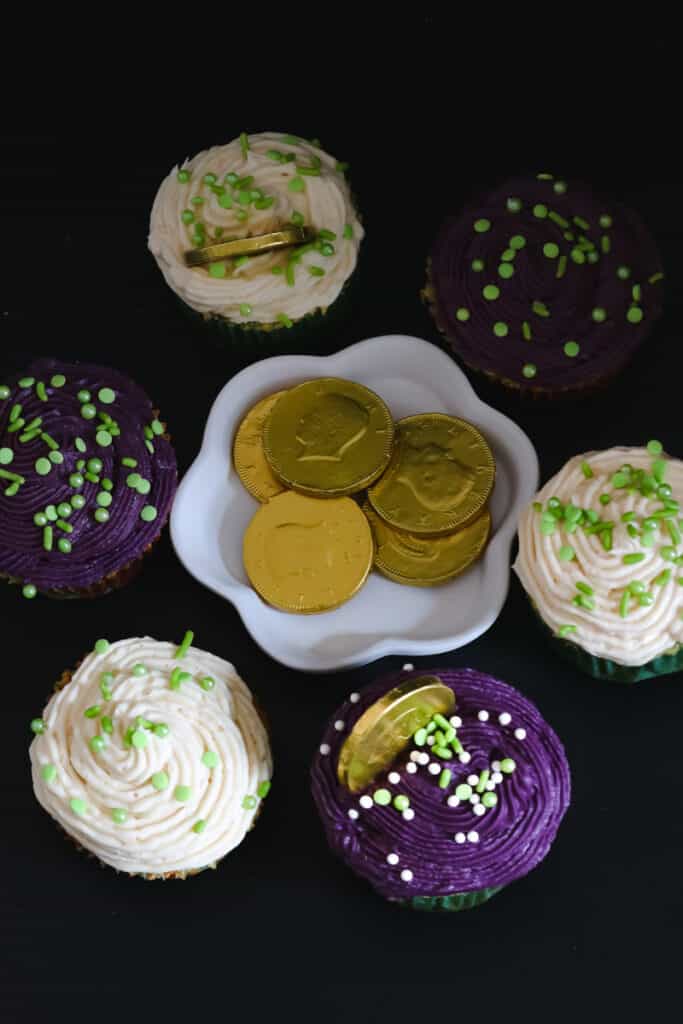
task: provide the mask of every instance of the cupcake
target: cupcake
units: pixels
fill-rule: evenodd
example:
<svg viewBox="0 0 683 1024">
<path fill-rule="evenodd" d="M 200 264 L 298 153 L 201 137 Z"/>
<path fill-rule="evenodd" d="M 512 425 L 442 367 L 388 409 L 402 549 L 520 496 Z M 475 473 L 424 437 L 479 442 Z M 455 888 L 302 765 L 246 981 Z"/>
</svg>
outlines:
<svg viewBox="0 0 683 1024">
<path fill-rule="evenodd" d="M 159 536 L 168 517 L 177 482 L 176 459 L 164 424 L 141 388 L 118 371 L 94 365 L 65 363 L 43 358 L 31 364 L 22 376 L 0 384 L 0 521 L 4 524 L 0 540 L 0 576 L 22 585 L 24 596 L 31 599 L 39 591 L 57 597 L 95 596 L 127 583 Z"/>
<path fill-rule="evenodd" d="M 661 443 L 653 440 L 644 448 L 617 447 L 574 457 L 538 492 L 533 503 L 522 514 L 519 526 L 519 552 L 514 568 L 536 611 L 560 651 L 591 676 L 629 682 L 678 671 L 683 667 L 683 550 L 680 502 L 683 498 L 683 462 L 663 456 Z"/>
<path fill-rule="evenodd" d="M 542 174 L 534 178 L 512 179 L 445 222 L 431 251 L 426 297 L 438 326 L 465 364 L 520 391 L 551 395 L 587 388 L 608 380 L 624 366 L 644 340 L 660 314 L 662 270 L 658 251 L 650 234 L 634 212 L 609 199 L 602 199 L 586 186 Z"/>
<path fill-rule="evenodd" d="M 456 911 L 482 904 L 511 882 L 524 876 L 545 859 L 570 801 L 570 772 L 560 741 L 532 703 L 507 684 L 472 669 L 439 669 L 416 672 L 408 665 L 402 673 L 378 681 L 340 706 L 327 726 L 312 768 L 313 796 L 332 850 L 386 899 L 415 909 Z"/>
<path fill-rule="evenodd" d="M 240 843 L 253 824 L 270 786 L 272 767 L 267 733 L 248 688 L 229 662 L 192 646 L 193 633 L 188 632 L 180 646 L 146 637 L 121 640 L 112 644 L 100 639 L 73 674 L 66 672 L 40 718 L 30 723 L 35 736 L 30 748 L 33 788 L 39 803 L 78 846 L 118 871 L 150 878 L 183 878 L 215 865 Z"/>
<path fill-rule="evenodd" d="M 319 328 L 354 273 L 363 232 L 344 173 L 345 167 L 314 142 L 275 132 L 242 135 L 226 145 L 212 147 L 173 169 L 160 185 L 151 214 L 149 246 L 169 286 L 184 303 L 203 318 L 225 329 L 225 337 L 253 342 L 276 330 L 296 328 L 304 323 Z M 287 226 L 309 230 L 311 239 L 306 244 L 258 255 L 217 260 L 205 266 L 189 267 L 184 258 L 188 251 L 235 239 L 269 234 Z"/>
</svg>

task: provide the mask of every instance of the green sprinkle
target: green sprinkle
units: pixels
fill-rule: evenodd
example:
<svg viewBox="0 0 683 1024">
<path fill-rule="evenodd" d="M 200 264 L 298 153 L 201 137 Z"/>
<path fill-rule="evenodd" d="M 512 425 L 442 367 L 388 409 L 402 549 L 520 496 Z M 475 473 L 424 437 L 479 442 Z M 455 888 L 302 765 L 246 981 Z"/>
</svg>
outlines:
<svg viewBox="0 0 683 1024">
<path fill-rule="evenodd" d="M 532 331 L 529 322 L 523 320 L 522 327 L 522 333 L 525 340 L 530 341 L 532 337 Z"/>
<path fill-rule="evenodd" d="M 257 794 L 259 798 L 264 799 L 268 796 L 272 784 L 270 780 L 264 780 L 257 786 Z"/>
<path fill-rule="evenodd" d="M 576 582 L 576 589 L 582 593 L 588 596 L 593 596 L 594 592 L 593 588 L 588 584 L 582 581 Z"/>
<path fill-rule="evenodd" d="M 293 324 L 292 320 L 284 313 L 277 314 L 277 320 L 287 328 L 292 328 Z"/>
<path fill-rule="evenodd" d="M 654 585 L 662 586 L 667 584 L 670 580 L 672 576 L 672 569 L 666 569 L 661 573 L 652 581 Z"/>
<path fill-rule="evenodd" d="M 522 371 L 523 375 L 527 378 L 530 379 L 536 376 L 537 371 L 537 367 L 532 363 L 528 363 L 523 366 Z"/>
<path fill-rule="evenodd" d="M 406 795 L 400 794 L 395 797 L 393 801 L 393 805 L 395 809 L 401 812 L 405 811 L 410 805 L 410 800 Z"/>
<path fill-rule="evenodd" d="M 10 388 L 6 385 L 0 385 L 0 400 L 5 400 L 11 395 Z"/>
<path fill-rule="evenodd" d="M 98 639 L 94 645 L 94 649 L 96 653 L 101 655 L 106 653 L 109 649 L 110 645 L 108 640 L 104 639 Z"/>
<path fill-rule="evenodd" d="M 158 791 L 162 791 L 168 787 L 170 779 L 167 773 L 163 770 L 153 774 L 150 781 L 153 787 Z"/>
<path fill-rule="evenodd" d="M 57 775 L 57 770 L 55 765 L 51 763 L 46 763 L 41 766 L 41 777 L 48 783 L 53 781 Z"/>
<path fill-rule="evenodd" d="M 540 301 L 532 301 L 532 311 L 537 315 L 543 317 L 547 317 L 551 315 L 546 304 Z"/>
<path fill-rule="evenodd" d="M 637 303 L 641 300 L 641 289 L 639 284 L 634 284 L 632 288 L 632 296 L 633 300 Z"/>
<path fill-rule="evenodd" d="M 103 508 L 106 508 L 111 505 L 113 499 L 111 494 L 106 491 L 102 491 L 97 494 L 96 499 L 97 505 Z"/>
<path fill-rule="evenodd" d="M 556 194 L 561 195 L 566 193 L 567 187 L 566 182 L 559 180 L 554 183 L 553 188 Z"/>
<path fill-rule="evenodd" d="M 187 630 L 184 635 L 183 639 L 178 647 L 174 656 L 177 659 L 182 659 L 187 653 L 194 640 L 194 634 L 192 630 Z"/>
<path fill-rule="evenodd" d="M 630 553 L 622 556 L 622 563 L 628 565 L 637 564 L 641 562 L 646 558 L 645 554 L 641 553 Z"/>
<path fill-rule="evenodd" d="M 629 609 L 630 596 L 629 591 L 624 591 L 621 598 L 619 606 L 619 612 L 621 617 L 624 618 L 627 616 Z"/>
<path fill-rule="evenodd" d="M 106 387 L 99 390 L 98 395 L 98 400 L 104 404 L 112 404 L 116 398 L 116 394 L 114 390 L 110 388 Z"/>
<path fill-rule="evenodd" d="M 571 633 L 576 632 L 578 626 L 571 624 L 565 624 L 560 626 L 558 630 L 558 636 L 565 637 Z"/>
<path fill-rule="evenodd" d="M 108 430 L 102 429 L 97 431 L 96 436 L 96 441 L 99 446 L 106 447 L 111 445 L 113 439 L 111 434 Z"/>
<path fill-rule="evenodd" d="M 31 730 L 34 734 L 39 735 L 44 733 L 46 729 L 46 724 L 42 718 L 36 718 L 31 721 L 30 726 Z"/>
<path fill-rule="evenodd" d="M 130 739 L 132 746 L 138 749 L 143 749 L 147 744 L 147 736 L 143 729 L 134 729 Z"/>
<path fill-rule="evenodd" d="M 654 456 L 657 456 L 661 454 L 663 450 L 663 447 L 661 442 L 657 440 L 650 440 L 647 444 L 647 449 L 648 453 Z"/>
<path fill-rule="evenodd" d="M 480 259 L 474 259 L 471 264 L 472 270 L 476 272 L 480 272 L 484 270 L 485 266 L 484 261 Z"/>
<path fill-rule="evenodd" d="M 564 562 L 570 561 L 575 558 L 575 552 L 573 548 L 569 545 L 563 545 L 559 550 L 558 555 L 559 559 Z"/>
<path fill-rule="evenodd" d="M 240 146 L 243 157 L 246 158 L 249 150 L 249 144 L 248 137 L 246 133 L 242 132 L 239 137 Z"/>
<path fill-rule="evenodd" d="M 177 174 L 177 178 L 178 182 L 183 183 L 187 183 L 190 179 L 190 173 L 184 169 L 180 169 Z"/>
<path fill-rule="evenodd" d="M 507 197 L 506 204 L 508 211 L 513 212 L 519 212 L 522 207 L 522 203 L 520 199 L 516 197 Z"/>
<path fill-rule="evenodd" d="M 499 289 L 496 285 L 492 284 L 488 284 L 483 288 L 482 293 L 484 298 L 490 301 L 495 300 L 499 297 L 500 293 Z"/>
<path fill-rule="evenodd" d="M 81 816 L 85 815 L 87 811 L 87 806 L 86 802 L 82 799 L 78 798 L 72 798 L 70 801 L 70 806 L 73 812 L 78 815 Z"/>
<path fill-rule="evenodd" d="M 111 818 L 115 824 L 123 824 L 127 820 L 128 816 L 127 810 L 123 808 L 118 807 L 116 808 L 112 808 L 111 813 Z"/>
<path fill-rule="evenodd" d="M 526 240 L 524 236 L 518 235 L 513 235 L 509 240 L 509 247 L 516 251 L 520 250 L 524 248 L 526 244 Z"/>
<path fill-rule="evenodd" d="M 106 742 L 103 736 L 99 735 L 94 735 L 91 739 L 89 743 L 91 750 L 95 753 L 101 753 L 104 749 L 106 745 Z"/>
<path fill-rule="evenodd" d="M 242 808 L 246 810 L 250 810 L 254 809 L 257 805 L 257 798 L 252 795 L 248 795 L 243 798 L 242 804 Z"/>
<path fill-rule="evenodd" d="M 292 177 L 288 185 L 289 191 L 297 193 L 304 191 L 304 181 L 302 177 L 298 175 Z"/>
<path fill-rule="evenodd" d="M 48 397 L 45 386 L 44 382 L 39 381 L 36 386 L 36 394 L 38 398 L 42 401 L 47 401 Z"/>
<path fill-rule="evenodd" d="M 490 770 L 487 768 L 480 773 L 479 780 L 476 786 L 476 792 L 481 794 L 485 791 L 486 785 L 489 779 L 490 774 Z"/>
<path fill-rule="evenodd" d="M 198 819 L 192 827 L 192 831 L 195 833 L 200 834 L 206 829 L 207 823 L 205 819 Z"/>
<path fill-rule="evenodd" d="M 97 411 L 94 405 L 86 403 L 81 407 L 80 411 L 81 417 L 87 420 L 90 420 L 95 418 Z"/>
<path fill-rule="evenodd" d="M 34 465 L 35 471 L 41 476 L 45 476 L 51 472 L 52 464 L 49 459 L 42 457 L 37 459 Z"/>
<path fill-rule="evenodd" d="M 497 337 L 502 338 L 507 336 L 509 331 L 508 325 L 505 322 L 499 321 L 493 324 L 493 332 Z"/>
<path fill-rule="evenodd" d="M 49 454 L 49 460 L 54 464 L 58 465 L 63 464 L 64 458 L 61 452 L 55 450 L 51 450 Z"/>
<path fill-rule="evenodd" d="M 495 792 L 488 791 L 484 793 L 481 799 L 482 804 L 488 809 L 492 808 L 496 806 L 498 802 L 498 798 Z"/>
<path fill-rule="evenodd" d="M 100 726 L 103 732 L 107 734 L 113 734 L 113 723 L 111 717 L 107 716 L 103 716 L 101 719 Z"/>
<path fill-rule="evenodd" d="M 548 212 L 548 218 L 562 228 L 565 229 L 569 227 L 569 222 L 559 214 L 556 211 L 550 210 Z M 572 235 L 569 240 L 574 237 Z"/>
<path fill-rule="evenodd" d="M 157 510 L 154 506 L 150 505 L 145 505 L 142 509 L 140 513 L 140 518 L 145 522 L 150 522 L 154 521 L 157 517 Z"/>
<path fill-rule="evenodd" d="M 605 309 L 601 307 L 597 307 L 592 310 L 591 316 L 594 322 L 599 323 L 603 323 L 606 319 L 607 315 Z"/>
<path fill-rule="evenodd" d="M 505 758 L 501 761 L 500 768 L 501 772 L 506 774 L 510 774 L 514 772 L 516 768 L 516 762 L 511 758 Z"/>
<path fill-rule="evenodd" d="M 570 252 L 570 256 L 572 261 L 580 265 L 585 263 L 586 258 L 584 253 L 582 249 L 578 247 L 573 247 Z"/>
<path fill-rule="evenodd" d="M 343 232 L 343 237 L 346 239 L 353 239 L 353 230 L 352 225 L 347 223 L 344 227 Z"/>
<path fill-rule="evenodd" d="M 227 273 L 227 267 L 225 261 L 219 261 L 210 264 L 209 269 L 209 273 L 211 277 L 219 279 L 225 277 Z"/>
<path fill-rule="evenodd" d="M 37 589 L 34 585 L 30 583 L 25 583 L 22 589 L 22 593 L 23 597 L 30 600 L 36 597 L 37 593 Z"/>
<path fill-rule="evenodd" d="M 461 322 L 467 322 L 470 318 L 470 314 L 469 310 L 463 307 L 461 307 L 456 310 L 456 319 Z"/>
<path fill-rule="evenodd" d="M 478 233 L 484 233 L 490 230 L 491 224 L 489 220 L 485 218 L 480 218 L 473 223 L 474 231 Z"/>
<path fill-rule="evenodd" d="M 465 783 L 461 783 L 456 787 L 455 792 L 455 796 L 461 801 L 469 800 L 472 795 L 472 788 L 469 784 Z"/>
<path fill-rule="evenodd" d="M 585 478 L 589 479 L 594 476 L 592 469 L 587 461 L 582 461 L 581 466 L 582 472 Z"/>
<path fill-rule="evenodd" d="M 567 263 L 567 259 L 566 254 L 562 253 L 559 259 L 556 272 L 556 278 L 559 279 L 563 277 L 566 271 Z"/>
<path fill-rule="evenodd" d="M 108 491 L 112 491 L 113 487 L 113 482 L 108 478 L 103 478 L 100 483 L 100 485 L 104 490 Z"/>
<path fill-rule="evenodd" d="M 612 534 L 611 530 L 605 530 L 600 533 L 600 540 L 604 550 L 609 552 L 612 548 L 613 544 Z"/>
<path fill-rule="evenodd" d="M 435 743 L 431 749 L 433 753 L 443 759 L 451 759 L 452 753 L 446 746 L 439 744 Z"/>
<path fill-rule="evenodd" d="M 498 269 L 498 273 L 501 278 L 506 279 L 510 279 L 514 274 L 514 268 L 510 262 L 504 262 L 499 265 Z"/>
<path fill-rule="evenodd" d="M 72 548 L 71 542 L 64 538 L 60 538 L 57 543 L 58 550 L 62 553 L 67 554 L 71 552 Z"/>
<path fill-rule="evenodd" d="M 14 458 L 14 453 L 11 448 L 3 447 L 0 450 L 0 465 L 7 465 L 11 464 Z"/>
<path fill-rule="evenodd" d="M 188 209 L 184 209 L 181 214 L 181 220 L 186 224 L 190 224 L 194 222 L 195 216 L 192 210 Z"/>
<path fill-rule="evenodd" d="M 35 381 L 35 377 L 23 377 L 18 382 L 18 386 L 25 389 L 30 388 L 34 385 Z"/>
<path fill-rule="evenodd" d="M 48 520 L 54 522 L 59 518 L 55 505 L 48 505 L 45 509 L 45 514 Z"/>
<path fill-rule="evenodd" d="M 542 219 L 547 217 L 548 213 L 547 207 L 543 204 L 536 204 L 533 208 L 533 213 L 535 217 Z"/>
<path fill-rule="evenodd" d="M 564 346 L 564 352 L 566 356 L 572 358 L 579 354 L 580 350 L 580 347 L 578 343 L 574 341 L 567 341 Z"/>
<path fill-rule="evenodd" d="M 557 244 L 553 242 L 548 242 L 543 245 L 543 253 L 546 258 L 553 259 L 557 258 L 559 255 L 559 248 Z"/>
<path fill-rule="evenodd" d="M 98 507 L 94 512 L 94 518 L 97 523 L 103 524 L 109 521 L 110 515 L 109 511 L 106 508 Z"/>
<path fill-rule="evenodd" d="M 51 551 L 53 546 L 53 528 L 49 525 L 44 527 L 43 532 L 43 547 L 45 551 Z"/>
<path fill-rule="evenodd" d="M 391 793 L 385 788 L 380 788 L 373 793 L 373 798 L 374 802 L 381 806 L 385 806 L 391 803 Z"/>
<path fill-rule="evenodd" d="M 573 598 L 573 604 L 588 611 L 593 611 L 595 607 L 595 602 L 594 598 L 580 594 Z"/>
<path fill-rule="evenodd" d="M 631 306 L 627 312 L 627 319 L 631 324 L 636 324 L 642 321 L 643 317 L 643 312 L 641 308 L 637 306 Z"/>
<path fill-rule="evenodd" d="M 202 756 L 201 760 L 204 765 L 209 768 L 212 769 L 219 765 L 220 761 L 218 754 L 208 749 Z"/>
<path fill-rule="evenodd" d="M 655 459 L 652 464 L 652 472 L 655 479 L 658 483 L 662 483 L 666 472 L 666 460 L 660 459 Z"/>
</svg>

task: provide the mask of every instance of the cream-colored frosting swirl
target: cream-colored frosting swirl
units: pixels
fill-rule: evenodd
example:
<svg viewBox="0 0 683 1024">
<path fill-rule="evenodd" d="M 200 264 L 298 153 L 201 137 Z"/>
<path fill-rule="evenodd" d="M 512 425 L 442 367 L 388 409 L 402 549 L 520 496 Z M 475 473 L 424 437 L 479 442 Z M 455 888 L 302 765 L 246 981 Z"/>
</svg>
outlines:
<svg viewBox="0 0 683 1024">
<path fill-rule="evenodd" d="M 80 845 L 119 871 L 152 875 L 189 871 L 212 865 L 239 844 L 251 826 L 261 802 L 257 790 L 271 777 L 272 765 L 267 734 L 248 689 L 231 664 L 192 646 L 177 660 L 177 646 L 145 637 L 111 643 L 106 653 L 88 655 L 68 684 L 51 698 L 42 716 L 46 730 L 35 738 L 30 747 L 34 792 L 41 805 Z M 93 750 L 91 740 L 102 736 L 103 749 Z M 99 705 L 99 713 L 85 713 Z M 159 736 L 152 726 L 162 725 Z M 177 681 L 178 672 L 189 674 Z"/>
<path fill-rule="evenodd" d="M 591 511 L 603 521 L 613 522 L 611 550 L 605 550 L 599 533 L 584 533 L 583 524 L 568 534 L 565 520 L 558 520 L 557 529 L 545 536 L 541 530 L 541 510 L 531 505 L 522 514 L 519 526 L 519 553 L 514 568 L 545 624 L 591 654 L 628 666 L 640 666 L 683 643 L 683 586 L 678 582 L 683 573 L 674 560 L 683 555 L 678 516 L 657 519 L 643 527 L 643 520 L 664 509 L 664 502 L 654 494 L 645 497 L 639 488 L 614 486 L 613 477 L 626 464 L 651 476 L 654 458 L 645 448 L 616 447 L 606 451 L 575 456 L 540 491 L 534 500 L 546 509 L 548 500 L 555 497 L 578 508 Z M 683 501 L 683 462 L 667 458 L 663 481 L 671 487 L 671 500 Z M 577 584 L 587 584 L 593 591 L 587 603 L 595 608 L 577 606 L 576 599 L 582 593 Z M 610 502 L 601 504 L 600 496 L 609 494 Z M 561 549 L 573 549 L 574 557 L 564 561 L 570 551 Z"/>
<path fill-rule="evenodd" d="M 204 315 L 217 315 L 236 322 L 278 323 L 283 315 L 293 321 L 332 304 L 355 269 L 363 229 L 354 210 L 349 187 L 334 158 L 314 144 L 278 133 L 268 132 L 248 136 L 248 150 L 244 152 L 239 139 L 204 151 L 171 171 L 161 184 L 153 205 L 148 243 L 169 286 L 193 309 Z M 216 229 L 223 239 L 257 235 L 274 231 L 300 214 L 305 225 L 335 234 L 328 240 L 333 250 L 328 256 L 314 250 L 304 253 L 294 267 L 294 284 L 289 284 L 286 273 L 273 273 L 274 266 L 285 267 L 287 251 L 254 257 L 237 267 L 229 260 L 228 274 L 221 278 L 212 277 L 206 268 L 187 268 L 182 254 L 198 244 L 192 240 L 194 225 L 182 222 L 183 211 L 190 211 L 206 228 L 206 245 L 217 240 Z M 204 180 L 206 175 L 215 175 L 215 187 L 232 189 L 224 179 L 230 172 L 242 178 L 253 177 L 248 189 L 261 191 L 266 199 L 273 197 L 273 204 L 263 209 L 234 200 L 228 208 L 221 205 L 221 199 Z M 270 150 L 295 158 L 284 163 L 267 155 Z M 319 160 L 319 174 L 301 174 L 297 167 L 311 168 Z M 189 181 L 178 181 L 179 170 L 189 172 Z M 191 202 L 196 196 L 204 200 L 199 206 Z"/>
</svg>

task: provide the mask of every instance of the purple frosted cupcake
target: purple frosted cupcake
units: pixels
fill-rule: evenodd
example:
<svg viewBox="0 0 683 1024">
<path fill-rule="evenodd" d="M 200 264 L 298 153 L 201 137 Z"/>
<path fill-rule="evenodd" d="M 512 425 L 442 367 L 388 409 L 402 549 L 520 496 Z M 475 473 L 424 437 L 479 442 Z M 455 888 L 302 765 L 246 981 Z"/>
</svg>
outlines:
<svg viewBox="0 0 683 1024">
<path fill-rule="evenodd" d="M 437 669 L 418 672 L 410 670 L 376 682 L 360 694 L 355 693 L 338 709 L 326 729 L 312 768 L 313 795 L 331 848 L 386 899 L 417 909 L 458 911 L 478 905 L 534 868 L 547 856 L 570 800 L 570 772 L 561 742 L 533 704 L 509 685 L 471 669 Z"/>
<path fill-rule="evenodd" d="M 0 521 L 4 525 L 0 539 L 0 576 L 22 585 L 24 597 L 33 598 L 38 591 L 57 597 L 94 596 L 126 583 L 158 537 L 168 517 L 177 482 L 176 458 L 165 428 L 145 393 L 132 381 L 115 370 L 92 365 L 62 363 L 50 358 L 34 362 L 20 377 L 0 383 Z"/>
<path fill-rule="evenodd" d="M 633 355 L 660 316 L 662 268 L 655 242 L 635 212 L 598 196 L 585 185 L 542 174 L 535 178 L 512 179 L 445 222 L 432 249 L 426 295 L 437 324 L 457 355 L 469 366 L 516 389 L 534 393 L 556 394 L 594 386 L 614 376 Z"/>
</svg>

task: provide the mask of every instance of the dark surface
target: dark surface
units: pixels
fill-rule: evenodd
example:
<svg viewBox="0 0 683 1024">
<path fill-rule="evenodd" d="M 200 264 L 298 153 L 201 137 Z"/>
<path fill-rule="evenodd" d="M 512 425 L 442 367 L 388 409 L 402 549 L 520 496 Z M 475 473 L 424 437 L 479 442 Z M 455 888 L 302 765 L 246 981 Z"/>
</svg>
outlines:
<svg viewBox="0 0 683 1024">
<path fill-rule="evenodd" d="M 1 1009 L 7 1024 L 45 1019 L 59 1009 L 80 1020 L 130 1019 L 223 1020 L 242 1006 L 258 1022 L 288 1008 L 301 1017 L 307 1008 L 324 1021 L 511 1019 L 610 1012 L 610 1019 L 635 1020 L 644 1008 L 655 1018 L 678 984 L 683 844 L 680 676 L 622 688 L 582 677 L 546 649 L 517 582 L 497 623 L 478 642 L 434 661 L 478 667 L 516 685 L 536 702 L 565 745 L 573 773 L 573 803 L 544 865 L 479 909 L 459 915 L 413 914 L 384 903 L 328 853 L 309 793 L 308 768 L 325 720 L 346 694 L 405 660 L 397 657 L 356 671 L 318 677 L 294 673 L 272 662 L 248 637 L 232 607 L 194 581 L 177 562 L 166 534 L 140 578 L 122 592 L 92 602 L 23 601 L 15 588 L 0 587 L 3 653 Z M 178 77 L 179 68 L 193 66 L 191 37 L 155 51 L 160 68 L 133 86 L 122 65 L 57 104 L 50 79 L 17 128 L 0 127 L 0 203 L 6 259 L 0 282 L 0 374 L 38 354 L 107 362 L 134 376 L 159 405 L 174 435 L 181 472 L 198 449 L 208 408 L 224 382 L 247 361 L 208 347 L 180 312 L 144 244 L 155 188 L 177 159 L 246 130 L 276 128 L 321 138 L 326 148 L 348 161 L 368 232 L 355 315 L 320 351 L 393 330 L 438 340 L 419 298 L 426 252 L 442 216 L 500 177 L 542 169 L 583 177 L 638 209 L 660 244 L 666 273 L 664 318 L 633 364 L 598 398 L 548 405 L 525 402 L 476 378 L 476 391 L 520 423 L 538 447 L 544 480 L 577 451 L 657 438 L 683 456 L 680 415 L 683 207 L 675 109 L 677 54 L 636 28 L 629 41 L 576 26 L 567 36 L 557 8 L 522 47 L 501 28 L 497 41 L 458 28 L 457 19 L 418 19 L 391 36 L 345 33 L 340 8 L 310 53 L 316 68 L 262 80 L 261 104 L 249 103 L 254 77 L 227 76 L 223 89 L 201 92 Z M 143 882 L 103 869 L 68 845 L 32 797 L 28 763 L 29 719 L 40 712 L 56 678 L 101 636 L 179 639 L 192 626 L 199 645 L 233 661 L 263 703 L 273 725 L 275 784 L 257 828 L 218 869 L 182 883 Z M 340 57 L 326 50 L 331 34 L 345 40 Z"/>
</svg>

